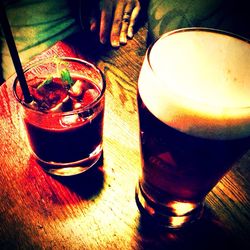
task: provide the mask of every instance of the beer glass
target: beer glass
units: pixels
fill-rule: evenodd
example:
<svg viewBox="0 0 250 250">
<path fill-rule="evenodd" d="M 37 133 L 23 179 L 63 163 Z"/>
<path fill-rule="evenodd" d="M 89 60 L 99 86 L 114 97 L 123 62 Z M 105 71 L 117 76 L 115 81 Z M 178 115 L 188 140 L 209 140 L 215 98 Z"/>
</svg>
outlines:
<svg viewBox="0 0 250 250">
<path fill-rule="evenodd" d="M 138 206 L 142 212 L 150 216 L 159 223 L 170 228 L 179 228 L 199 218 L 202 214 L 205 198 L 208 193 L 243 154 L 249 149 L 250 143 L 250 43 L 245 39 L 232 34 L 217 30 L 202 28 L 186 28 L 166 33 L 148 48 L 141 70 L 138 83 L 138 105 L 140 132 L 142 168 L 141 174 L 136 191 L 136 199 Z"/>
</svg>

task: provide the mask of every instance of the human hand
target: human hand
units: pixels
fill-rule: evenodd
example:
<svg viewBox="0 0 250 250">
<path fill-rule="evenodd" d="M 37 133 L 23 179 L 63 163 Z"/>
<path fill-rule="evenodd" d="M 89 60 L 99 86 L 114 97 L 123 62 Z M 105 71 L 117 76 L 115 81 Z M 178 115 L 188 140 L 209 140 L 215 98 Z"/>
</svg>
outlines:
<svg viewBox="0 0 250 250">
<path fill-rule="evenodd" d="M 109 41 L 113 47 L 118 47 L 122 44 L 127 44 L 127 38 L 132 38 L 134 34 L 134 27 L 137 18 L 141 9 L 141 6 L 139 0 L 100 0 L 98 2 L 99 6 L 95 6 L 90 15 L 89 22 L 89 26 L 91 31 L 99 31 L 99 40 L 103 45 Z M 100 12 L 99 10 L 98 14 L 96 8 L 99 8 Z"/>
</svg>

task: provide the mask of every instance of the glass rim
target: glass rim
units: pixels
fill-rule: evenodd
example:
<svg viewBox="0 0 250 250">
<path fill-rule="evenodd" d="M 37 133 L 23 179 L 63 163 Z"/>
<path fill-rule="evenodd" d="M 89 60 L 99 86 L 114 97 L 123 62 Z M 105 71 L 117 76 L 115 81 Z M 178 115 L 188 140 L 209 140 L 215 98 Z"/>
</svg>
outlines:
<svg viewBox="0 0 250 250">
<path fill-rule="evenodd" d="M 158 78 L 157 74 L 155 72 L 154 68 L 151 63 L 150 59 L 150 55 L 151 51 L 156 44 L 167 37 L 178 33 L 196 31 L 207 32 L 224 35 L 240 40 L 241 42 L 245 42 L 249 44 L 250 47 L 250 39 L 247 38 L 231 32 L 219 29 L 203 27 L 187 27 L 185 28 L 181 28 L 170 31 L 163 34 L 153 42 L 150 44 L 145 55 L 149 66 L 156 78 Z M 248 106 L 236 106 L 234 107 L 230 106 L 226 106 L 220 105 L 222 106 L 214 105 L 195 100 L 193 100 L 189 97 L 185 96 L 180 96 L 183 98 L 187 100 L 189 100 L 193 103 L 199 104 L 211 107 L 218 107 L 227 110 L 243 110 L 250 109 L 250 105 Z M 173 92 L 173 93 L 177 94 L 174 92 Z"/>
<path fill-rule="evenodd" d="M 89 104 L 83 107 L 73 110 L 69 111 L 55 112 L 45 111 L 33 109 L 30 104 L 19 98 L 16 92 L 17 85 L 19 81 L 18 80 L 18 76 L 15 77 L 12 87 L 12 89 L 15 99 L 24 107 L 36 113 L 48 115 L 53 114 L 53 116 L 60 115 L 69 115 L 74 114 L 81 113 L 87 110 L 88 110 L 100 102 L 104 95 L 106 88 L 106 82 L 105 77 L 103 73 L 99 68 L 99 67 L 90 62 L 87 61 L 83 59 L 72 57 L 62 57 L 60 56 L 55 58 L 61 60 L 74 62 L 78 63 L 82 63 L 94 69 L 100 76 L 102 85 L 102 89 L 99 90 L 101 90 L 97 97 Z M 31 63 L 23 69 L 24 73 L 24 74 L 33 68 L 41 65 L 44 63 L 51 63 L 51 61 L 54 57 L 49 57 L 41 60 L 37 62 Z"/>
</svg>

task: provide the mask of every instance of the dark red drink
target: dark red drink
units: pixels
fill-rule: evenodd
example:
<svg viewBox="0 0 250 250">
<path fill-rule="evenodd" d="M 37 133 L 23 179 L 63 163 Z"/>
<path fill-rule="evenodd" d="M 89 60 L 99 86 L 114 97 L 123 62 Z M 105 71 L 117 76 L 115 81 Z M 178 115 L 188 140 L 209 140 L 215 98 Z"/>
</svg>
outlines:
<svg viewBox="0 0 250 250">
<path fill-rule="evenodd" d="M 79 105 L 83 104 L 85 106 L 91 105 L 95 97 L 99 95 L 100 91 L 93 83 L 84 79 L 74 78 L 73 81 L 82 81 L 86 87 L 85 94 L 89 97 L 80 97 L 81 99 L 71 96 L 65 105 L 67 106 L 68 111 L 64 113 L 50 112 L 47 113 L 47 119 L 43 119 L 42 123 L 36 120 L 40 116 L 33 115 L 27 116 L 24 120 L 32 149 L 39 159 L 48 162 L 67 163 L 80 161 L 85 158 L 86 158 L 100 146 L 102 142 L 103 120 L 103 116 L 104 110 L 99 108 L 94 105 L 83 111 L 81 110 L 74 109 L 74 103 L 79 103 Z M 88 94 L 90 89 L 91 89 L 94 94 L 92 97 Z M 64 91 L 60 94 L 63 95 Z M 56 92 L 53 89 L 51 91 Z"/>
<path fill-rule="evenodd" d="M 25 72 L 26 77 L 30 92 L 33 98 L 32 103 L 28 104 L 23 103 L 23 118 L 32 151 L 45 170 L 56 175 L 73 175 L 84 171 L 93 165 L 100 157 L 102 153 L 103 120 L 104 112 L 104 97 L 105 83 L 99 70 L 93 65 L 89 63 L 78 59 L 68 58 L 62 58 L 64 59 L 48 60 L 32 67 Z M 22 101 L 22 96 L 15 84 L 15 92 L 18 99 Z"/>
</svg>

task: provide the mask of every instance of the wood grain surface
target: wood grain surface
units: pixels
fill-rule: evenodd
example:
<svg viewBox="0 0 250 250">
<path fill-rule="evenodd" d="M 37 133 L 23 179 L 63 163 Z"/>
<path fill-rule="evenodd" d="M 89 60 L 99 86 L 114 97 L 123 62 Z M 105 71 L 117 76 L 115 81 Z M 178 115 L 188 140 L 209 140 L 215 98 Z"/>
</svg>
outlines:
<svg viewBox="0 0 250 250">
<path fill-rule="evenodd" d="M 12 88 L 13 77 L 0 87 L 0 249 L 176 249 L 249 249 L 250 221 L 250 194 L 249 153 L 245 155 L 225 177 L 218 184 L 208 196 L 204 217 L 198 222 L 182 230 L 168 231 L 158 227 L 140 215 L 135 202 L 134 193 L 141 167 L 140 160 L 138 118 L 136 100 L 136 86 L 140 69 L 146 49 L 146 27 L 142 27 L 137 33 L 134 39 L 129 41 L 127 45 L 117 50 L 102 48 L 98 50 L 90 49 L 91 54 L 83 55 L 87 50 L 78 53 L 78 49 L 68 45 L 73 41 L 60 42 L 37 58 L 53 55 L 63 55 L 85 57 L 96 62 L 105 75 L 107 84 L 104 130 L 104 152 L 103 159 L 98 162 L 97 166 L 84 174 L 73 177 L 61 178 L 50 176 L 43 171 L 30 153 L 25 131 L 19 115 L 19 108 L 13 97 Z"/>
</svg>

